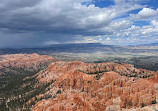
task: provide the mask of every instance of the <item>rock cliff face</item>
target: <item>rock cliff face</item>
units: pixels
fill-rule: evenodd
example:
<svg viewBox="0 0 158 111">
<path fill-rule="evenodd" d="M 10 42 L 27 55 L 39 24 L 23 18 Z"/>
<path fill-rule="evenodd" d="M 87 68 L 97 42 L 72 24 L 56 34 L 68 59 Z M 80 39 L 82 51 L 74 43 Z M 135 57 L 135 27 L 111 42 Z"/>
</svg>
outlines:
<svg viewBox="0 0 158 111">
<path fill-rule="evenodd" d="M 122 111 L 157 111 L 158 109 L 158 100 L 157 102 L 158 94 L 158 85 L 157 83 L 154 87 L 156 94 L 156 102 L 155 100 L 156 104 L 151 105 L 143 107 L 143 108 L 129 109 L 122 109 Z"/>
<path fill-rule="evenodd" d="M 43 70 L 36 74 L 38 82 L 39 83 L 34 86 L 38 87 L 43 84 L 49 84 L 44 93 L 37 96 L 28 101 L 27 104 L 30 104 L 33 100 L 36 104 L 32 107 L 32 111 L 40 111 L 44 110 L 51 111 L 109 111 L 117 111 L 131 108 L 142 107 L 156 103 L 156 94 L 154 89 L 154 85 L 158 82 L 158 73 L 151 71 L 140 69 L 135 68 L 131 65 L 127 64 L 105 63 L 86 63 L 77 61 L 73 62 L 67 62 L 61 61 L 50 64 L 46 70 Z"/>
<path fill-rule="evenodd" d="M 50 63 L 54 61 L 58 61 L 50 56 L 45 55 L 41 55 L 43 56 L 36 54 L 13 54 L 9 55 L 1 55 L 0 58 L 0 75 L 6 74 L 7 72 L 17 74 L 18 72 L 17 70 L 19 69 L 20 72 L 20 69 L 24 71 L 34 71 L 39 70 L 45 67 Z"/>
<path fill-rule="evenodd" d="M 156 98 L 156 102 L 158 103 L 158 84 L 155 85 Z"/>
<path fill-rule="evenodd" d="M 154 85 L 158 83 L 158 72 L 150 71 L 142 69 L 136 69 L 133 65 L 127 64 L 106 63 L 86 63 L 78 61 L 68 62 L 63 61 L 59 61 L 51 57 L 46 55 L 30 54 L 16 54 L 14 55 L 4 55 L 0 56 L 0 99 L 3 101 L 0 101 L 0 110 L 4 111 L 15 110 L 21 110 L 19 109 L 28 110 L 31 108 L 32 111 L 40 111 L 44 110 L 51 111 L 134 111 L 152 111 L 157 108 L 158 96 L 158 85 Z"/>
<path fill-rule="evenodd" d="M 1 55 L 0 58 L 0 111 L 6 111 L 11 110 L 15 111 L 20 109 L 21 108 L 22 108 L 23 103 L 36 94 L 33 94 L 39 91 L 35 90 L 33 86 L 35 82 L 35 79 L 27 76 L 31 76 L 35 74 L 41 70 L 47 67 L 51 63 L 57 61 L 57 60 L 51 57 L 52 56 L 33 54 L 15 54 L 11 55 Z"/>
</svg>

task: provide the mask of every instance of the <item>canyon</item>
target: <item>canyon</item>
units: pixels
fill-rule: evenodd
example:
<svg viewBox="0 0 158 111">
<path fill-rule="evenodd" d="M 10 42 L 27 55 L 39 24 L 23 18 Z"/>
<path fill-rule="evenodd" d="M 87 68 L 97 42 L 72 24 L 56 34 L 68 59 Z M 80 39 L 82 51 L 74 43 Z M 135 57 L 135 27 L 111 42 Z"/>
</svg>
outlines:
<svg viewBox="0 0 158 111">
<path fill-rule="evenodd" d="M 0 110 L 3 111 L 12 110 L 16 110 L 21 109 L 21 107 L 17 105 L 23 105 L 27 100 L 24 99 L 28 98 L 28 99 L 30 98 L 32 94 L 29 94 L 29 90 L 30 91 L 34 89 L 31 89 L 31 81 L 33 80 L 27 81 L 26 85 L 27 84 L 30 85 L 30 87 L 24 88 L 21 86 L 25 84 L 25 80 L 22 80 L 25 78 L 29 76 L 31 76 L 35 74 L 41 70 L 45 68 L 51 63 L 56 61 L 58 60 L 53 58 L 50 56 L 44 55 L 40 55 L 33 53 L 35 54 L 14 54 L 4 55 L 0 55 Z M 23 102 L 21 101 L 19 101 L 19 96 L 20 98 L 22 94 L 23 96 Z M 11 105 L 9 109 L 8 107 L 9 107 L 8 103 L 12 104 Z"/>
<path fill-rule="evenodd" d="M 150 71 L 145 69 L 138 69 L 134 67 L 134 65 L 122 63 L 109 62 L 99 63 L 87 63 L 80 61 L 61 61 L 46 55 L 30 54 L 15 54 L 11 55 L 4 55 L 0 56 L 0 79 L 8 81 L 2 85 L 0 94 L 2 99 L 0 110 L 5 111 L 9 110 L 13 111 L 15 110 L 48 111 L 153 111 L 157 109 L 158 95 L 158 72 L 154 71 Z M 11 88 L 9 87 L 11 84 L 15 86 Z M 22 78 L 19 77 L 21 74 Z M 17 82 L 17 84 L 14 83 Z"/>
<path fill-rule="evenodd" d="M 38 101 L 35 106 L 32 107 L 32 111 L 48 110 L 51 111 L 103 111 L 107 110 L 108 111 L 109 106 L 110 106 L 121 101 L 114 111 L 126 109 L 142 107 L 157 103 L 156 102 L 156 94 L 153 86 L 157 83 L 158 73 L 142 69 L 137 69 L 133 67 L 133 65 L 126 64 L 106 63 L 86 63 L 78 61 L 68 62 L 61 61 L 54 63 L 50 64 L 46 70 L 39 72 L 37 78 L 40 84 L 53 82 L 51 84 L 45 93 L 40 95 L 36 97 L 37 99 L 43 97 L 48 96 L 49 98 Z"/>
</svg>

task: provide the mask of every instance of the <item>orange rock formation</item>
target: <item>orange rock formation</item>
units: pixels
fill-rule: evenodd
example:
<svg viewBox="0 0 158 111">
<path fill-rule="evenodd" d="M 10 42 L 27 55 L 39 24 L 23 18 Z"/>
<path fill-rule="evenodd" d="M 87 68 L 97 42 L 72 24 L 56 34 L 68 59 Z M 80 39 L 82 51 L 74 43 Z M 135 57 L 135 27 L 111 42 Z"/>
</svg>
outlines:
<svg viewBox="0 0 158 111">
<path fill-rule="evenodd" d="M 43 99 L 39 101 L 32 107 L 32 111 L 40 111 L 44 110 L 51 111 L 105 111 L 113 111 L 110 108 L 116 111 L 122 110 L 124 108 L 128 109 L 129 108 L 143 107 L 147 105 L 150 105 L 156 101 L 156 94 L 154 89 L 154 85 L 158 82 L 158 73 L 142 69 L 137 69 L 132 65 L 127 64 L 105 63 L 86 63 L 77 61 L 73 62 L 67 62 L 61 61 L 50 64 L 46 70 L 43 70 L 36 74 L 37 79 L 40 82 L 36 85 L 51 83 L 47 89 L 44 94 L 39 95 L 37 98 L 44 97 L 48 97 L 47 99 Z"/>
<path fill-rule="evenodd" d="M 50 56 L 45 55 L 31 54 L 12 54 L 10 55 L 0 55 L 0 75 L 5 74 L 7 71 L 8 73 L 11 69 L 14 73 L 15 70 L 13 70 L 14 68 L 19 69 L 31 71 L 37 70 L 48 65 L 50 63 L 54 61 L 58 61 Z M 4 74 L 3 69 L 5 69 L 5 72 Z"/>
</svg>

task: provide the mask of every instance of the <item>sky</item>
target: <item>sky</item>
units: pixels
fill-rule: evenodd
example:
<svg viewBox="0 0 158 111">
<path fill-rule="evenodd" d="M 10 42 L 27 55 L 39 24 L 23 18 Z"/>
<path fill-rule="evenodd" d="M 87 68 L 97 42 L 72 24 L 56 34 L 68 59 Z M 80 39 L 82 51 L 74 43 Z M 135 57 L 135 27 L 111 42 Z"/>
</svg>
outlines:
<svg viewBox="0 0 158 111">
<path fill-rule="evenodd" d="M 30 47 L 47 46 L 53 44 L 78 43 L 97 43 L 117 45 L 129 45 L 142 44 L 153 43 L 158 42 L 158 0 L 13 0 L 0 0 L 0 47 Z"/>
</svg>

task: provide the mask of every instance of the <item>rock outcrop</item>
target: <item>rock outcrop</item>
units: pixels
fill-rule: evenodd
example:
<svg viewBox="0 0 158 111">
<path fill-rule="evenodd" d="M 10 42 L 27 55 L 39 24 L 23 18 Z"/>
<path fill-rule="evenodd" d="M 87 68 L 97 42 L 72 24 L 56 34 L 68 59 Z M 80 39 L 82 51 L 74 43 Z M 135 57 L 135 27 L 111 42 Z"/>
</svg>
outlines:
<svg viewBox="0 0 158 111">
<path fill-rule="evenodd" d="M 121 63 L 121 64 L 105 62 L 107 63 L 86 63 L 78 61 L 68 62 L 63 61 L 59 61 L 49 56 L 44 55 L 32 54 L 17 54 L 15 55 L 4 55 L 0 56 L 0 79 L 2 80 L 0 86 L 1 90 L 0 93 L 0 97 L 5 96 L 8 98 L 3 98 L 2 105 L 6 105 L 6 109 L 13 108 L 14 110 L 18 110 L 21 108 L 28 111 L 32 106 L 31 111 L 40 111 L 44 110 L 49 111 L 153 111 L 157 108 L 158 96 L 158 85 L 154 85 L 158 83 L 158 72 L 150 71 L 143 69 L 136 69 L 133 65 Z M 14 75 L 15 76 L 14 80 L 18 81 L 18 84 L 10 82 L 11 79 L 6 79 Z M 22 75 L 26 73 L 26 76 L 16 80 L 17 75 Z M 22 104 L 18 105 L 14 102 L 17 101 Z M 15 95 L 14 92 L 19 92 Z M 28 76 L 30 72 L 31 76 Z M 8 92 L 9 87 L 10 91 Z"/>
<path fill-rule="evenodd" d="M 120 97 L 119 97 L 115 99 L 113 99 L 113 105 L 107 106 L 105 111 L 120 111 L 120 107 L 121 101 Z"/>
<path fill-rule="evenodd" d="M 86 63 L 77 61 L 71 62 L 67 62 L 61 61 L 50 64 L 46 70 L 43 70 L 36 74 L 38 82 L 37 86 L 39 87 L 39 85 L 51 83 L 45 92 L 45 93 L 36 96 L 36 104 L 32 107 L 32 111 L 40 111 L 44 110 L 53 111 L 105 111 L 105 110 L 109 111 L 113 111 L 113 110 L 117 111 L 125 109 L 133 108 L 142 107 L 153 104 L 155 103 L 156 95 L 154 88 L 154 86 L 157 82 L 158 74 L 155 72 L 142 69 L 137 69 L 132 65 L 127 64 L 105 63 Z M 31 99 L 30 102 L 35 100 Z"/>
<path fill-rule="evenodd" d="M 27 100 L 36 94 L 38 94 L 39 90 L 43 90 L 39 88 L 38 89 L 34 89 L 34 87 L 35 80 L 32 76 L 41 70 L 47 67 L 51 63 L 56 61 L 58 60 L 51 57 L 52 56 L 33 54 L 14 54 L 10 55 L 1 55 L 0 58 L 0 111 L 4 111 L 13 110 L 13 111 L 20 110 L 23 106 Z"/>
<path fill-rule="evenodd" d="M 12 54 L 10 55 L 1 55 L 0 58 L 0 75 L 5 74 L 8 72 L 11 72 L 11 70 L 13 74 L 14 72 L 15 71 L 17 70 L 15 69 L 30 71 L 41 70 L 43 68 L 48 66 L 48 64 L 54 61 L 57 61 L 57 59 L 55 59 L 50 56 L 45 55 L 31 54 Z M 15 72 L 16 73 L 18 72 Z"/>
<path fill-rule="evenodd" d="M 156 98 L 156 102 L 158 103 L 158 84 L 155 85 Z"/>
</svg>

